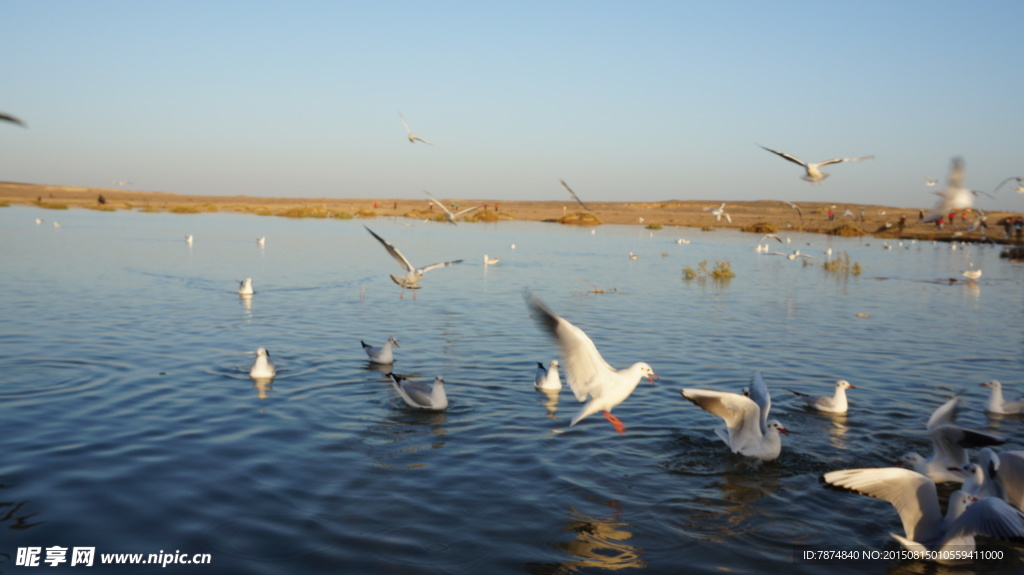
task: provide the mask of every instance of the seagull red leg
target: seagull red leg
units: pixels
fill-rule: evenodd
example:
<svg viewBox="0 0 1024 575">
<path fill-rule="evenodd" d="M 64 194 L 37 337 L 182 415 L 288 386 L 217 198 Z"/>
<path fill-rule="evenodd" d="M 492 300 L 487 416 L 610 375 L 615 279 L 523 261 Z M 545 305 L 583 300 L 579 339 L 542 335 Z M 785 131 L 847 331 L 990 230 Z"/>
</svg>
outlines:
<svg viewBox="0 0 1024 575">
<path fill-rule="evenodd" d="M 607 420 L 612 423 L 618 433 L 622 434 L 625 432 L 625 428 L 621 421 L 618 418 L 607 411 L 603 411 L 603 414 L 606 419 Z"/>
</svg>

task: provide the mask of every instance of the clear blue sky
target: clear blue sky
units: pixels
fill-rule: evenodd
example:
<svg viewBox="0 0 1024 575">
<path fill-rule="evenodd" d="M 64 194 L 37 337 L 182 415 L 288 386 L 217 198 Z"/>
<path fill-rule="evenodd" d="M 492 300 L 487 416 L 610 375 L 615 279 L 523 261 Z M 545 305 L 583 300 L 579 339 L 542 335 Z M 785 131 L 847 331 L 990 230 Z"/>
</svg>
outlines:
<svg viewBox="0 0 1024 575">
<path fill-rule="evenodd" d="M 990 191 L 1005 178 L 1024 174 L 1024 1 L 721 2 L 401 2 L 4 0 L 2 13 L 0 110 L 26 120 L 30 129 L 0 123 L 0 181 L 110 187 L 115 180 L 130 180 L 134 189 L 190 194 L 322 197 L 423 198 L 422 189 L 442 198 L 568 199 L 557 180 L 564 178 L 585 201 L 686 199 L 828 201 L 927 207 L 935 203 L 923 176 L 945 180 L 952 156 L 964 157 L 967 187 Z M 829 166 L 831 177 L 817 187 L 800 180 L 801 168 L 758 148 L 757 143 L 812 161 L 874 154 L 876 161 Z M 995 201 L 983 197 L 977 206 L 1024 211 L 1024 197 L 1007 184 Z M 438 145 L 409 144 L 398 113 L 402 112 L 416 133 Z"/>
</svg>

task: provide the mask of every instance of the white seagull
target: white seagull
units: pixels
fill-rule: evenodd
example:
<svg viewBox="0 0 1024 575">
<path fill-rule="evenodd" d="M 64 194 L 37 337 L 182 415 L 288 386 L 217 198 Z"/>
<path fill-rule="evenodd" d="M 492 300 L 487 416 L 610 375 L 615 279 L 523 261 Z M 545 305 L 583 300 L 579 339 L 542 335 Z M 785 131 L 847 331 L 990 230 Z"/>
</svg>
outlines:
<svg viewBox="0 0 1024 575">
<path fill-rule="evenodd" d="M 812 183 L 818 183 L 831 175 L 821 171 L 819 168 L 827 165 L 846 162 L 856 162 L 869 160 L 873 160 L 875 156 L 869 156 L 853 158 L 841 158 L 833 159 L 818 163 L 807 163 L 789 154 L 773 150 L 758 144 L 762 148 L 792 162 L 804 167 L 806 171 L 806 175 L 801 178 Z"/>
<path fill-rule="evenodd" d="M 838 380 L 835 385 L 834 396 L 812 396 L 791 390 L 790 391 L 798 396 L 799 400 L 808 406 L 814 409 L 822 412 L 838 414 L 846 414 L 848 407 L 848 403 L 845 389 L 857 389 L 846 380 Z"/>
<path fill-rule="evenodd" d="M 646 362 L 638 362 L 625 369 L 615 369 L 605 361 L 590 338 L 579 328 L 555 314 L 536 296 L 527 293 L 526 301 L 536 317 L 550 334 L 556 338 L 560 348 L 567 381 L 577 400 L 583 402 L 590 398 L 572 420 L 570 427 L 592 414 L 601 412 L 620 434 L 626 431 L 621 421 L 610 413 L 612 409 L 629 397 L 644 376 L 653 383 L 657 376 Z"/>
<path fill-rule="evenodd" d="M 788 206 L 797 211 L 799 217 L 802 221 L 802 212 L 801 208 L 794 203 L 792 202 L 787 202 L 789 201 L 785 202 Z"/>
<path fill-rule="evenodd" d="M 929 223 L 937 220 L 953 211 L 958 211 L 972 208 L 976 196 L 984 192 L 975 191 L 963 187 L 964 168 L 962 158 L 954 157 L 951 162 L 951 166 L 946 189 L 942 191 L 932 192 L 940 197 L 933 209 L 921 222 Z"/>
<path fill-rule="evenodd" d="M 394 362 L 393 347 L 400 347 L 397 339 L 393 337 L 389 337 L 383 346 L 379 347 L 375 347 L 368 344 L 361 340 L 361 344 L 364 351 L 372 362 L 382 364 L 390 364 Z"/>
<path fill-rule="evenodd" d="M 1024 510 L 1024 451 L 1012 451 L 996 452 L 989 448 L 984 448 L 979 451 L 979 464 L 969 464 L 967 468 L 967 476 L 961 489 L 976 497 L 998 497 L 1018 509 Z"/>
<path fill-rule="evenodd" d="M 250 377 L 256 379 L 264 379 L 276 377 L 276 369 L 274 365 L 271 361 L 269 352 L 265 348 L 261 347 L 256 352 L 257 356 L 250 370 Z"/>
<path fill-rule="evenodd" d="M 429 192 L 423 191 L 427 196 L 445 212 L 445 219 L 450 223 L 457 225 L 455 220 L 459 217 L 480 208 L 486 204 L 482 204 L 453 213 L 440 201 L 433 196 Z"/>
<path fill-rule="evenodd" d="M 265 236 L 260 236 L 257 240 L 258 245 L 262 247 L 265 246 L 266 238 Z"/>
<path fill-rule="evenodd" d="M 925 185 L 929 187 L 934 187 L 937 183 L 937 181 L 927 176 L 924 176 L 925 181 Z"/>
<path fill-rule="evenodd" d="M 40 218 L 36 218 L 35 221 L 36 224 L 38 225 L 43 223 L 43 220 Z"/>
<path fill-rule="evenodd" d="M 403 377 L 398 376 L 393 373 L 389 373 L 394 388 L 409 406 L 417 409 L 438 411 L 445 410 L 448 406 L 448 400 L 443 386 L 444 381 L 441 375 L 436 376 L 432 387 L 421 383 L 413 382 Z"/>
<path fill-rule="evenodd" d="M 534 385 L 535 389 L 540 390 L 561 390 L 562 386 L 561 380 L 558 373 L 559 364 L 557 360 L 551 360 L 549 366 L 545 367 L 541 362 L 537 362 L 537 368 Z"/>
<path fill-rule="evenodd" d="M 967 449 L 1001 444 L 1006 441 L 1001 437 L 990 433 L 967 429 L 956 425 L 955 421 L 961 397 L 957 395 L 935 410 L 929 419 L 927 426 L 928 434 L 933 444 L 934 454 L 927 459 L 912 451 L 902 456 L 901 462 L 910 466 L 917 472 L 925 475 L 935 482 L 951 482 L 962 483 L 966 476 L 964 469 L 969 463 Z"/>
<path fill-rule="evenodd" d="M 966 270 L 962 272 L 962 276 L 974 281 L 978 280 L 982 275 L 983 271 L 980 269 L 969 269 L 971 270 Z"/>
<path fill-rule="evenodd" d="M 781 434 L 789 434 L 778 420 L 767 420 L 771 405 L 769 392 L 760 372 L 755 372 L 750 386 L 744 390 L 747 395 L 699 389 L 682 389 L 681 393 L 683 397 L 705 410 L 725 420 L 727 430 L 716 429 L 715 432 L 729 447 L 732 452 L 766 461 L 776 460 L 781 452 Z"/>
<path fill-rule="evenodd" d="M 494 258 L 489 258 L 487 253 L 483 257 L 485 266 L 494 265 L 499 263 L 501 258 L 500 257 Z"/>
<path fill-rule="evenodd" d="M 193 235 L 190 234 L 185 237 L 185 241 L 190 247 L 193 243 Z"/>
<path fill-rule="evenodd" d="M 401 120 L 407 131 L 408 136 L 407 136 L 410 143 L 415 143 L 417 140 L 429 145 L 434 145 L 434 144 L 420 137 L 413 134 L 408 124 L 402 115 L 403 114 L 398 114 Z"/>
<path fill-rule="evenodd" d="M 772 255 L 783 256 L 792 261 L 799 257 L 813 259 L 813 256 L 806 254 L 801 254 L 799 250 L 794 250 L 794 252 L 789 254 L 778 252 L 768 252 L 768 255 Z"/>
<path fill-rule="evenodd" d="M 390 276 L 394 283 L 404 288 L 400 297 L 404 297 L 404 293 L 405 289 L 415 290 L 420 289 L 419 282 L 425 273 L 434 269 L 461 263 L 461 259 L 452 261 L 434 264 L 420 268 L 415 268 L 398 249 L 368 228 L 364 226 L 372 236 L 376 238 L 387 250 L 389 254 L 405 268 L 407 272 L 405 276 L 398 276 L 390 273 Z"/>
<path fill-rule="evenodd" d="M 766 239 L 774 239 L 780 243 L 784 243 L 781 237 L 774 233 L 768 233 L 759 238 L 758 245 L 762 241 Z"/>
<path fill-rule="evenodd" d="M 1004 501 L 993 497 L 976 500 L 962 490 L 951 493 L 945 518 L 941 513 L 935 483 L 923 474 L 900 468 L 871 468 L 833 471 L 822 476 L 826 483 L 890 502 L 897 510 L 904 528 L 904 536 L 890 533 L 905 549 L 917 551 L 932 550 L 969 551 L 974 549 L 976 535 L 1012 540 L 1024 537 L 1024 514 Z M 943 554 L 937 554 L 938 561 L 943 562 Z"/>
<path fill-rule="evenodd" d="M 714 207 L 707 207 L 702 210 L 705 211 L 711 211 L 712 214 L 716 216 L 716 221 L 720 221 L 724 216 L 730 224 L 731 222 L 731 217 L 725 210 L 726 203 L 724 201 L 721 205 L 716 208 Z"/>
<path fill-rule="evenodd" d="M 1014 400 L 1008 400 L 1004 399 L 1002 391 L 1002 383 L 998 380 L 992 380 L 979 385 L 990 389 L 990 395 L 985 410 L 992 413 L 1001 414 L 1019 414 L 1024 408 L 1024 397 Z"/>
<path fill-rule="evenodd" d="M 252 282 L 252 278 L 245 278 L 245 280 L 239 282 L 240 284 L 238 291 L 239 296 L 250 296 L 254 294 L 254 291 Z"/>
</svg>

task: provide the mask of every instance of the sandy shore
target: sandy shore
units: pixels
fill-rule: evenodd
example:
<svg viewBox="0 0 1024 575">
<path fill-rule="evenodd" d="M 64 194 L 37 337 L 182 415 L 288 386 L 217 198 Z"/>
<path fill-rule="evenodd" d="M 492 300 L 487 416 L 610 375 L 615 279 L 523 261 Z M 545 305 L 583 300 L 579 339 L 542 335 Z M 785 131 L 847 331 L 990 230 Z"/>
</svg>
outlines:
<svg viewBox="0 0 1024 575">
<path fill-rule="evenodd" d="M 799 203 L 803 217 L 783 201 L 726 202 L 732 221 L 717 221 L 707 208 L 719 206 L 720 200 L 669 200 L 661 202 L 588 202 L 590 214 L 603 224 L 629 224 L 654 228 L 685 227 L 709 230 L 716 228 L 750 228 L 764 223 L 780 231 L 800 231 L 825 234 L 843 226 L 848 235 L 871 234 L 880 237 L 950 240 L 977 240 L 986 237 L 1007 244 L 1002 227 L 996 224 L 1006 217 L 1022 215 L 1003 212 L 988 212 L 989 229 L 964 234 L 965 222 L 958 222 L 956 227 L 939 230 L 932 224 L 918 224 L 919 208 L 821 202 Z M 147 212 L 199 213 L 208 212 L 234 212 L 268 216 L 293 217 L 373 218 L 377 217 L 442 218 L 440 210 L 422 198 L 405 199 L 270 198 L 242 196 L 193 196 L 112 188 L 94 188 L 10 183 L 0 182 L 0 205 L 22 204 L 54 209 L 81 208 L 110 210 L 131 209 Z M 465 216 L 465 221 L 560 221 L 585 212 L 574 201 L 513 201 L 478 199 L 457 201 L 461 209 L 484 203 L 487 207 Z M 835 212 L 835 219 L 830 222 L 827 215 L 830 208 Z M 907 218 L 903 230 L 898 229 L 901 217 Z M 848 209 L 855 217 L 842 217 Z M 97 201 L 101 194 L 106 201 L 102 205 Z"/>
</svg>

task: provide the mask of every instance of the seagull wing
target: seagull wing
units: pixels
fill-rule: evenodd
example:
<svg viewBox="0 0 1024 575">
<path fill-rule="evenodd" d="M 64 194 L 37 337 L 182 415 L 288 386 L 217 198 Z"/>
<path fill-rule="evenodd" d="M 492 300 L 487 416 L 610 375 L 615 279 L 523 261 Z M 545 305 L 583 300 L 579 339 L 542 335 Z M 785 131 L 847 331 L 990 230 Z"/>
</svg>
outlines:
<svg viewBox="0 0 1024 575">
<path fill-rule="evenodd" d="M 898 468 L 867 468 L 840 470 L 827 473 L 822 477 L 826 483 L 890 502 L 896 509 L 900 517 L 907 538 L 916 541 L 931 541 L 941 536 L 943 517 L 939 507 L 935 483 L 924 475 L 908 469 Z"/>
<path fill-rule="evenodd" d="M 735 393 L 696 389 L 684 389 L 680 392 L 685 398 L 701 408 L 723 419 L 728 429 L 728 443 L 732 452 L 739 452 L 746 446 L 753 446 L 760 443 L 763 437 L 763 432 L 760 426 L 759 415 L 760 410 L 757 404 L 750 398 Z"/>
<path fill-rule="evenodd" d="M 409 135 L 412 135 L 412 132 L 409 126 L 401 113 L 399 115 L 400 119 L 403 124 Z"/>
<path fill-rule="evenodd" d="M 790 202 L 786 202 L 791 208 L 796 210 L 797 211 L 800 218 L 801 220 L 802 218 L 802 210 L 794 203 Z"/>
<path fill-rule="evenodd" d="M 731 217 L 728 213 L 723 211 L 723 212 L 720 213 L 725 216 L 725 217 L 729 223 L 732 223 Z"/>
<path fill-rule="evenodd" d="M 760 414 L 760 428 L 762 433 L 766 432 L 766 427 L 768 416 L 771 406 L 771 401 L 769 391 L 760 371 L 756 371 L 752 377 L 749 388 L 749 398 L 758 406 Z"/>
<path fill-rule="evenodd" d="M 1006 440 L 997 435 L 965 428 L 954 425 L 941 425 L 928 430 L 935 450 L 934 460 L 939 462 L 945 467 L 961 467 L 969 461 L 966 449 L 1004 444 Z"/>
<path fill-rule="evenodd" d="M 461 259 L 451 261 L 433 264 L 419 269 L 419 272 L 422 274 L 434 269 L 450 266 L 456 264 L 462 263 L 464 261 Z"/>
<path fill-rule="evenodd" d="M 942 425 L 952 425 L 956 423 L 956 418 L 958 413 L 961 396 L 957 395 L 935 410 L 928 420 L 927 429 L 929 430 Z"/>
<path fill-rule="evenodd" d="M 414 271 L 414 267 L 397 248 L 365 226 L 364 226 L 368 231 L 372 235 L 386 248 L 390 255 L 404 267 L 408 271 Z"/>
<path fill-rule="evenodd" d="M 476 206 L 462 210 L 452 215 L 454 219 L 460 216 L 485 206 L 485 204 L 481 204 Z"/>
<path fill-rule="evenodd" d="M 538 298 L 530 293 L 526 297 L 529 306 L 542 324 L 557 340 L 563 357 L 562 365 L 566 378 L 578 401 L 584 401 L 588 396 L 598 398 L 603 387 L 596 385 L 601 376 L 616 371 L 603 358 L 590 338 L 579 328 L 555 314 Z"/>
<path fill-rule="evenodd" d="M 994 497 L 985 497 L 972 504 L 955 520 L 950 524 L 943 539 L 945 541 L 964 536 L 971 536 L 977 534 L 1009 541 L 1024 541 L 1024 513 L 1001 499 Z"/>
<path fill-rule="evenodd" d="M 429 198 L 432 201 L 440 207 L 444 212 L 450 216 L 454 217 L 449 209 L 440 201 L 433 196 L 428 192 L 424 190 L 424 192 Z"/>
<path fill-rule="evenodd" d="M 873 160 L 875 156 L 871 155 L 871 156 L 860 157 L 854 158 L 840 158 L 828 160 L 817 164 L 819 167 L 823 166 L 837 163 L 850 162 L 855 162 Z"/>
<path fill-rule="evenodd" d="M 586 210 L 591 211 L 580 199 L 572 189 L 568 186 L 564 180 L 560 180 L 561 185 L 566 189 L 575 200 L 578 204 Z"/>
<path fill-rule="evenodd" d="M 1009 177 L 998 185 L 993 191 L 992 193 L 994 194 L 1000 189 L 1007 183 L 1015 180 L 1019 182 L 1021 182 L 1024 178 L 1018 177 Z"/>
<path fill-rule="evenodd" d="M 963 187 L 963 162 L 961 158 L 957 157 L 952 159 L 950 172 L 948 178 L 948 189 L 959 189 Z"/>
<path fill-rule="evenodd" d="M 792 162 L 805 167 L 807 166 L 806 162 L 799 159 L 792 155 L 777 151 L 771 149 L 757 144 L 762 148 L 779 156 Z"/>
<path fill-rule="evenodd" d="M 5 113 L 0 112 L 0 120 L 1 120 L 17 124 L 23 127 L 27 127 L 27 124 L 23 121 L 16 117 Z"/>
</svg>

